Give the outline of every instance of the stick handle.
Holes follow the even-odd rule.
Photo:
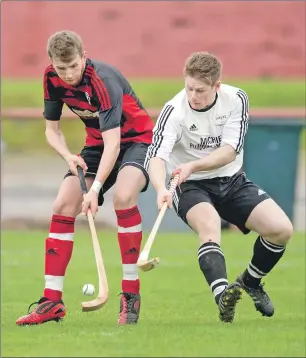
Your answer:
[[[168,206],[167,207],[167,202],[165,202],[162,207],[154,224],[146,243],[140,255],[139,260],[139,261],[147,259],[157,232],[160,226],[164,216],[167,210]],[[173,194],[175,190],[179,180],[179,174],[176,174],[170,183],[169,191]]]
[[[179,179],[179,174],[176,174],[173,178],[170,183],[170,186],[168,190],[172,193],[170,194],[173,194],[177,186]]]
[[[103,262],[102,254],[97,234],[92,213],[89,207],[87,214],[87,217],[90,229],[94,251],[95,258],[98,272],[99,283],[101,282],[103,285],[99,284],[99,296],[102,296],[104,294],[108,294],[108,285]],[[81,187],[81,189],[84,195],[88,192],[85,178],[83,170],[80,166],[77,166],[77,169]]]
[[[140,256],[146,256],[148,255],[154,240],[158,230],[161,224],[163,218],[167,210],[167,203],[165,202],[162,207],[154,224],[146,243],[142,252]],[[142,257],[139,258],[142,259]]]
[[[99,297],[106,295],[107,297],[108,293],[108,285],[103,261],[102,254],[97,234],[95,226],[93,217],[90,209],[89,209],[87,214],[92,240],[93,245],[96,264],[98,273],[99,285]]]
[[[78,175],[80,182],[82,193],[85,194],[88,192],[86,183],[84,173],[82,167],[78,166],[77,167]]]

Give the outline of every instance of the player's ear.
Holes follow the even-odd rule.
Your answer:
[[[83,53],[83,58],[86,58],[87,54],[87,52],[85,50]]]
[[[219,90],[221,85],[221,82],[222,81],[218,80],[215,86],[216,91],[218,91]]]

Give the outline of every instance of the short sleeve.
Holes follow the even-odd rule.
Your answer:
[[[152,143],[148,150],[148,155],[149,159],[154,157],[158,157],[166,161],[168,161],[171,153],[176,142],[180,137],[180,131],[181,129],[179,125],[175,120],[175,116],[173,114],[174,107],[170,104],[164,105],[164,107],[159,116],[155,126],[153,130],[153,136]]]
[[[229,117],[225,125],[223,130],[222,141],[222,145],[228,144],[232,146],[238,154],[240,153],[243,148],[244,144],[244,140],[248,129],[249,113],[249,104],[248,97],[244,91],[239,90],[236,95],[234,105]]]
[[[97,100],[99,104],[99,120],[100,128],[101,132],[115,128],[120,127],[122,114],[123,98],[123,91],[116,79],[112,78],[105,78],[103,79],[96,73],[92,80],[92,84],[95,91],[95,95]]]
[[[53,85],[51,81],[50,77],[53,73],[53,68],[49,65],[46,70],[45,70],[43,82],[44,94],[44,108],[43,115],[45,119],[55,121],[59,121],[62,114],[63,103],[59,97],[58,93],[56,89]]]

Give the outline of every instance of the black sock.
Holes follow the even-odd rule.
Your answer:
[[[224,255],[220,248],[219,244],[212,242],[206,242],[199,248],[198,253],[198,259],[200,267],[209,286],[214,294],[216,303],[218,304],[220,296],[223,291],[228,285],[225,260]]]
[[[259,285],[262,278],[263,277],[270,272],[283,255],[285,250],[285,246],[276,245],[271,243],[263,238],[264,237],[259,236],[255,242],[253,252],[253,256],[251,261],[247,269],[243,274],[243,282],[249,287],[255,288]]]

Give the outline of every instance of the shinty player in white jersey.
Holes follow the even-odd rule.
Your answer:
[[[208,53],[198,52],[192,54],[186,61],[184,69],[185,88],[164,106],[154,129],[153,141],[147,155],[150,179],[157,193],[157,203],[159,210],[166,200],[170,208],[173,204],[179,217],[196,232],[199,238],[198,261],[205,278],[212,291],[219,310],[219,319],[224,322],[234,321],[235,308],[243,289],[252,299],[256,309],[264,316],[271,317],[274,313],[274,308],[271,300],[263,287],[261,279],[268,274],[284,254],[286,245],[293,234],[292,224],[281,208],[259,186],[247,179],[242,169],[243,163],[243,145],[248,126],[248,98],[246,93],[238,88],[221,84],[221,64],[218,58]],[[225,258],[220,246],[221,242],[221,218],[237,226],[245,235],[254,230],[259,235],[254,244],[253,256],[245,271],[232,284],[228,285]],[[166,188],[166,167],[169,175],[180,173],[179,185],[173,197]]]

